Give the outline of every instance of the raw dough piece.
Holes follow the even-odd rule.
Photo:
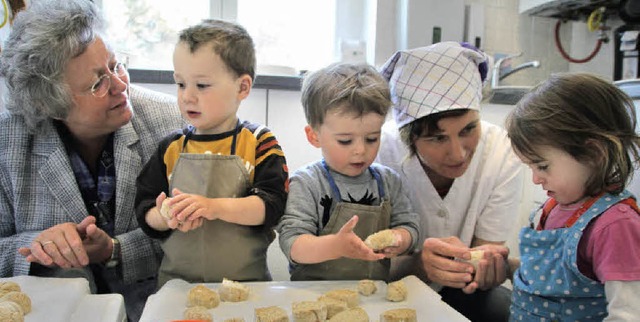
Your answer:
[[[255,308],[255,322],[289,322],[288,314],[285,310],[280,307],[276,306],[271,306],[269,307]]]
[[[357,291],[349,289],[337,289],[326,292],[323,296],[334,298],[346,302],[348,307],[351,308],[355,307],[359,305],[359,295]]]
[[[21,307],[23,314],[25,315],[31,312],[31,301],[30,297],[26,294],[22,292],[18,291],[12,291],[7,293],[6,293],[0,298],[0,302],[3,301],[9,301],[13,302],[17,304]]]
[[[237,302],[246,301],[249,296],[249,288],[245,285],[238,282],[223,278],[223,281],[219,290],[220,296],[222,301],[229,302]]]
[[[366,280],[360,280],[357,287],[359,293],[363,295],[368,296],[374,294],[377,290],[377,288],[374,281],[372,280],[364,279]]]
[[[360,307],[355,307],[339,313],[330,319],[329,322],[369,322],[369,317],[365,310]]]
[[[296,322],[322,322],[326,321],[327,315],[327,310],[326,306],[324,302],[318,301],[303,301],[301,302],[296,302],[292,303],[292,307],[293,319]]]
[[[20,306],[13,302],[9,301],[0,302],[0,321],[7,322],[24,322],[24,315]]]
[[[404,282],[405,281],[400,280],[399,281],[393,282],[388,284],[387,287],[386,299],[389,301],[395,302],[404,301],[406,298],[408,293],[407,288]]]
[[[187,307],[203,306],[207,309],[215,308],[219,305],[220,301],[220,296],[216,291],[209,288],[201,284],[199,284],[190,289],[187,296]]]
[[[13,291],[15,291],[20,292],[21,290],[20,285],[16,283],[11,281],[6,281],[4,282],[0,282],[0,296],[1,296],[6,293]]]
[[[334,316],[338,313],[344,311],[348,309],[348,305],[345,301],[338,299],[326,296],[322,296],[317,300],[324,303],[327,309],[327,319],[329,319]]]
[[[168,204],[168,202],[172,199],[168,197],[163,200],[160,210],[160,213],[163,218],[168,221],[168,220],[172,219],[171,208]]]
[[[184,318],[187,320],[193,320],[204,321],[213,322],[213,318],[212,316],[205,307],[201,306],[194,306],[187,308],[184,312]]]
[[[470,252],[471,256],[471,259],[466,262],[468,262],[474,266],[474,271],[478,271],[479,261],[484,258],[484,250],[471,250]]]
[[[390,228],[385,230],[379,231],[375,233],[370,235],[365,239],[364,243],[369,247],[375,251],[381,250],[387,247],[395,246],[397,242],[394,232]]]
[[[380,322],[417,322],[417,317],[415,309],[403,308],[397,309],[391,309],[384,312],[380,315]]]

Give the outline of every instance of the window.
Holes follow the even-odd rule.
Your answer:
[[[269,65],[290,66],[299,70],[316,69],[339,59],[336,41],[336,0],[198,0],[180,1],[158,0],[99,0],[109,25],[108,36],[116,51],[127,56],[129,67],[139,69],[148,69],[171,70],[173,50],[180,30],[208,17],[236,21],[245,27],[254,39],[257,55],[258,65]]]

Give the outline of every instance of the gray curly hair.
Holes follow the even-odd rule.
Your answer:
[[[95,5],[90,0],[52,0],[48,1],[34,1],[16,16],[11,32],[0,55],[0,76],[4,76],[6,85],[5,106],[10,113],[22,116],[29,130],[35,132],[40,123],[48,119],[62,119],[66,117],[72,104],[72,98],[69,88],[64,79],[65,69],[71,59],[83,53],[87,48],[99,35],[104,34],[105,22]]]

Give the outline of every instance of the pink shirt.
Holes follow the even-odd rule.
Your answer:
[[[617,204],[610,208],[590,223],[584,231],[578,246],[578,266],[583,275],[603,283],[609,281],[640,281],[640,215],[629,206],[625,204]],[[566,220],[582,205],[563,206],[559,205],[552,209],[546,224],[546,229],[556,229],[564,226]]]

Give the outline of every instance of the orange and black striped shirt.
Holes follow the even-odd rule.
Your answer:
[[[141,172],[137,180],[136,213],[139,224],[145,233],[154,238],[166,238],[171,232],[160,232],[149,227],[144,219],[146,212],[155,205],[155,200],[160,193],[165,192],[169,196],[169,188],[168,179],[179,157],[181,152],[194,153],[206,153],[230,155],[235,131],[236,147],[235,155],[241,158],[250,176],[250,187],[246,195],[256,195],[262,198],[265,204],[265,221],[263,225],[265,229],[272,229],[277,223],[284,211],[288,189],[288,171],[284,154],[275,137],[269,129],[261,125],[244,121],[234,130],[218,134],[190,134],[186,146],[183,147],[186,136],[193,128],[189,127],[173,133],[162,140],[157,151],[147,163]]]

